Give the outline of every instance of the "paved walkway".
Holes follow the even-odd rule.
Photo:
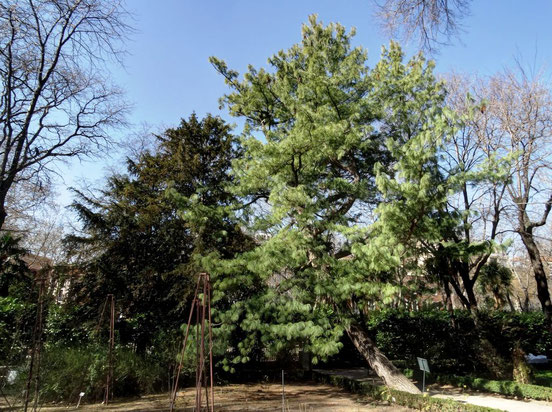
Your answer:
[[[448,385],[440,385],[434,384],[429,386],[429,395],[433,397],[453,399],[460,402],[483,406],[511,412],[552,412],[552,402],[539,401],[535,400],[517,400],[503,397],[493,394],[485,394],[478,392],[470,392]],[[371,370],[364,368],[355,368],[351,369],[315,370],[321,373],[332,375],[338,375],[360,381],[367,381],[373,384],[384,384]],[[420,381],[417,385],[421,386]]]
[[[434,393],[430,392],[430,395],[434,397],[453,399],[457,401],[482,406],[489,407],[512,412],[552,412],[552,403],[548,402],[532,400],[523,401],[499,397],[490,395],[456,394]]]

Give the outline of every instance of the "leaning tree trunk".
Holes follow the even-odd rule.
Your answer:
[[[548,329],[552,332],[552,303],[548,287],[548,283],[546,274],[538,246],[535,241],[533,235],[530,231],[519,232],[528,253],[536,282],[538,298],[541,304],[546,320]]]
[[[394,366],[383,353],[379,350],[368,336],[363,328],[358,325],[353,323],[347,329],[348,335],[357,349],[366,360],[370,366],[374,371],[384,382],[390,388],[411,393],[417,394],[421,393],[419,389]]]

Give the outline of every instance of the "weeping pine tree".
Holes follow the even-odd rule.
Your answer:
[[[269,70],[250,67],[242,78],[217,57],[210,60],[232,90],[221,99],[233,115],[245,120],[242,141],[244,155],[234,160],[231,190],[241,202],[234,207],[235,218],[240,220],[245,231],[256,237],[257,246],[231,259],[225,259],[213,252],[201,262],[213,275],[216,301],[225,303],[216,313],[222,330],[230,334],[240,332],[239,352],[226,365],[247,361],[255,347],[262,345],[270,354],[298,346],[311,353],[315,362],[339,352],[341,335],[346,333],[369,364],[388,386],[413,393],[420,392],[377,348],[363,327],[371,304],[389,302],[398,291],[393,275],[400,262],[411,256],[403,245],[438,234],[431,221],[431,213],[446,202],[447,189],[438,171],[438,154],[443,140],[450,130],[450,115],[443,102],[445,93],[432,74],[433,65],[419,55],[406,62],[399,46],[395,43],[383,49],[380,62],[371,70],[367,65],[367,51],[351,45],[354,29],[349,32],[339,24],[324,26],[313,15],[302,29],[302,42],[269,58]]]

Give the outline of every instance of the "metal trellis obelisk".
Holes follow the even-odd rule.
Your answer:
[[[106,380],[106,384],[104,400],[104,404],[106,405],[110,402],[108,401],[113,398],[113,360],[114,338],[115,309],[115,299],[113,294],[108,294],[106,300],[106,305],[109,300],[110,304],[110,320],[108,355],[108,364]],[[103,311],[102,316],[103,318]],[[105,310],[105,304],[104,307]]]
[[[211,311],[211,287],[208,273],[200,273],[198,279],[194,296],[192,302],[188,321],[182,347],[181,355],[174,382],[174,385],[171,396],[170,411],[174,411],[180,373],[182,368],[190,330],[192,325],[193,314],[195,310],[196,342],[196,384],[195,411],[199,412],[203,410],[213,412],[214,410],[214,392],[212,342]],[[208,340],[209,376],[207,376],[206,366],[205,339],[207,334]],[[205,398],[205,409],[202,409],[203,405],[203,398]]]
[[[42,276],[36,280],[39,286],[37,312],[32,335],[32,344],[30,356],[30,365],[26,385],[23,411],[27,412],[30,398],[31,383],[34,377],[35,384],[34,391],[34,403],[33,410],[36,411],[38,407],[38,403],[40,384],[40,368],[42,347],[43,343],[42,341],[44,325],[44,318],[43,314],[44,310],[44,301],[45,299],[47,278],[42,273]]]

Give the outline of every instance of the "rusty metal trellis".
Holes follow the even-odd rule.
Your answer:
[[[110,397],[113,398],[113,360],[114,338],[115,307],[115,299],[113,294],[108,294],[106,299],[106,303],[110,300],[110,321],[108,355],[108,367],[106,379],[106,387],[105,391],[104,404],[106,405],[109,403]],[[103,311],[102,316],[103,318]]]
[[[206,273],[200,273],[197,282],[182,347],[180,359],[174,382],[174,387],[171,395],[170,412],[174,411],[176,398],[178,389],[178,383],[183,364],[184,357],[192,324],[193,315],[195,310],[196,342],[196,384],[195,411],[198,412],[202,411],[203,405],[203,398],[205,398],[205,411],[214,412],[214,391],[213,368],[213,356],[212,352],[213,342],[212,338],[211,305],[211,288],[209,275]],[[207,376],[206,365],[205,343],[206,333],[208,338],[209,376]],[[202,295],[200,298],[200,291]]]
[[[32,335],[32,345],[30,355],[30,363],[25,392],[24,404],[23,411],[27,412],[30,398],[31,384],[34,378],[35,383],[34,392],[34,404],[33,409],[34,411],[38,410],[38,403],[40,384],[40,367],[42,351],[44,324],[44,308],[46,289],[47,277],[43,276],[35,281],[39,283],[39,288],[36,319]]]

